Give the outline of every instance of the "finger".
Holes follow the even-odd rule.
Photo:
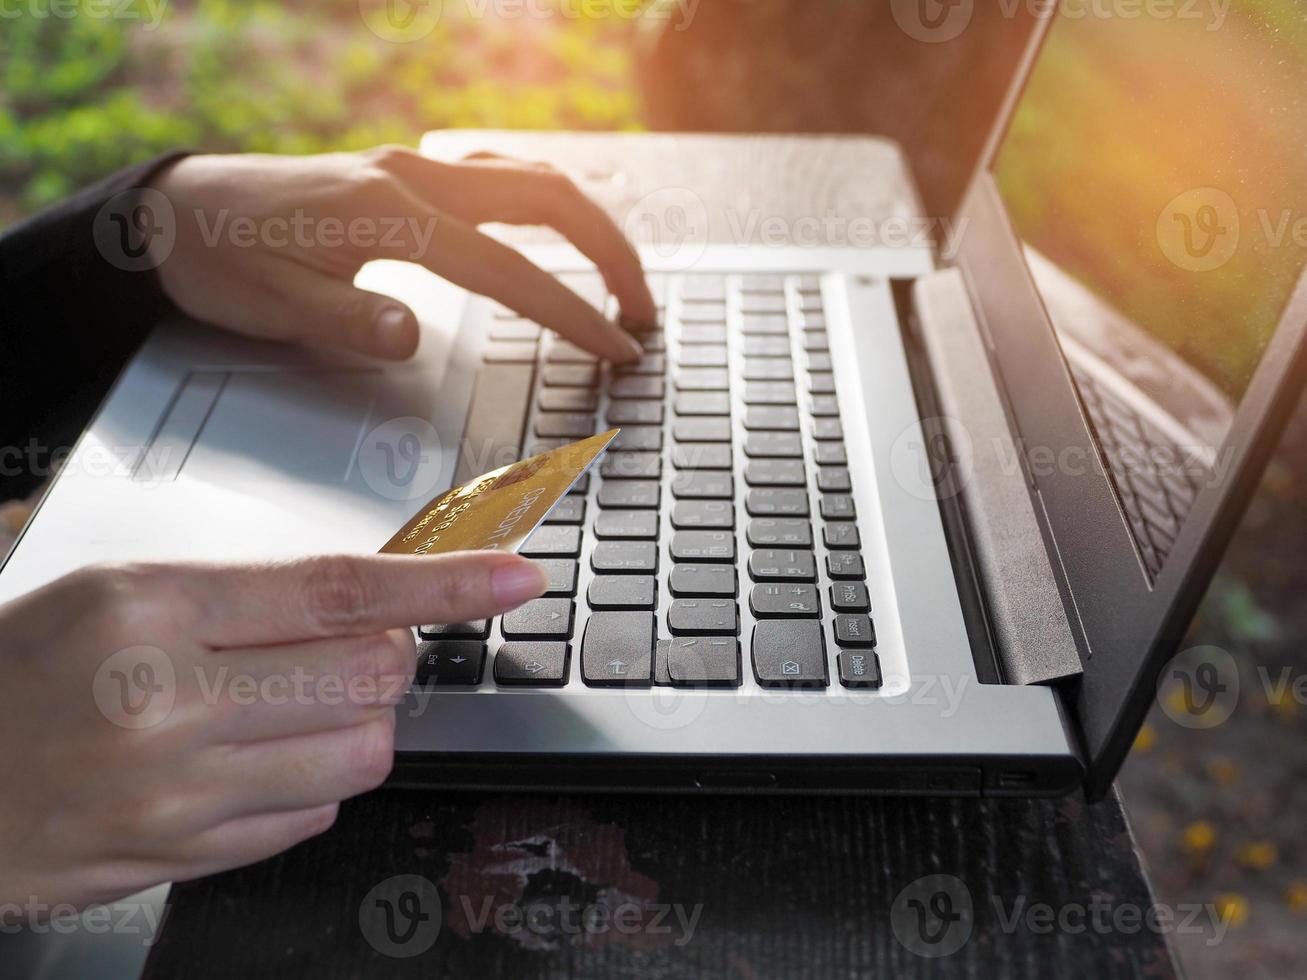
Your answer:
[[[181,847],[172,869],[165,877],[170,880],[188,880],[247,865],[274,855],[330,829],[338,815],[338,803],[289,812],[258,814],[233,819],[187,839]]]
[[[412,680],[416,664],[415,642],[411,630],[397,629],[386,632],[267,647],[222,650],[203,654],[198,666],[219,696],[205,730],[211,742],[242,743],[332,731],[372,721],[401,701]]]
[[[386,555],[364,556],[324,556],[267,564],[180,567],[177,580],[194,596],[199,609],[191,634],[197,641],[214,648],[257,646],[335,636],[363,635],[397,627],[469,621],[495,615],[545,593],[548,578],[537,564],[515,555],[488,551],[421,557]]]
[[[306,342],[338,346],[369,356],[394,360],[405,360],[417,350],[420,332],[416,317],[406,305],[392,298],[357,288],[347,281],[298,263],[287,263],[279,278],[277,295],[261,306],[259,312],[267,321],[266,327],[280,326],[289,330],[291,338]]]

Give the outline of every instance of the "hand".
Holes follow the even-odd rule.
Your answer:
[[[140,565],[87,567],[0,608],[0,903],[86,904],[109,901],[157,883],[192,878],[260,860],[330,827],[339,801],[377,786],[392,769],[395,706],[412,679],[416,656],[409,624],[464,621],[499,614],[545,592],[547,578],[535,563],[503,553],[479,552],[435,557],[326,557],[263,565]]]
[[[396,300],[355,288],[351,281],[366,260],[388,258],[417,262],[457,285],[491,297],[596,354],[620,364],[639,358],[640,347],[627,333],[518,252],[476,230],[485,222],[552,225],[597,265],[624,316],[641,323],[653,323],[657,313],[637,255],[608,215],[563,175],[549,168],[485,155],[456,164],[437,163],[400,146],[368,151],[300,157],[254,155],[186,157],[157,175],[152,185],[169,199],[177,216],[177,233],[170,252],[158,252],[158,270],[164,290],[181,309],[199,319],[251,336],[337,345],[376,357],[403,359],[415,351],[420,331],[412,311]]]

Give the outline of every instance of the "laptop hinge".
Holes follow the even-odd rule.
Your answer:
[[[996,658],[1005,681],[1014,684],[1049,684],[1069,680],[1082,674],[1081,658],[1047,551],[1020,452],[1016,446],[964,279],[957,269],[948,269],[917,280],[913,287],[914,324],[930,366],[940,416],[940,431],[947,435],[952,461],[949,478],[938,486],[941,492],[955,494],[961,505]]]

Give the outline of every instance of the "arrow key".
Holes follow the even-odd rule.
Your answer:
[[[571,636],[575,604],[569,599],[543,598],[530,601],[502,616],[502,631],[505,639],[514,640],[545,639],[565,639]]]
[[[571,647],[566,642],[507,642],[502,645],[494,659],[493,670],[496,683],[507,686],[538,686],[559,687],[567,684]]]
[[[460,640],[437,640],[419,644],[416,678],[413,687],[420,687],[460,685],[473,686],[479,684],[486,651],[486,645],[478,641]]]

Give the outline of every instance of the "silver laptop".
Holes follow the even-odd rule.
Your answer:
[[[640,366],[617,372],[500,307],[400,263],[368,266],[362,284],[408,301],[425,327],[420,354],[405,366],[250,342],[185,321],[162,325],[124,372],[0,573],[0,601],[92,561],[142,559],[252,559],[333,550],[373,552],[431,495],[513,458],[620,425],[619,442],[525,545],[550,573],[549,595],[492,622],[420,625],[418,679],[398,715],[396,784],[486,787],[989,795],[1103,793],[1111,784],[1295,397],[1304,359],[1304,241],[1293,234],[1303,193],[1307,40],[1264,24],[1250,3],[1235,3],[1218,31],[1203,19],[1062,19],[1041,23],[954,225],[959,249],[723,246],[664,238],[641,249],[663,316]],[[528,250],[597,305],[612,307],[597,275],[569,248]],[[646,219],[674,232],[681,217],[654,194]]]

